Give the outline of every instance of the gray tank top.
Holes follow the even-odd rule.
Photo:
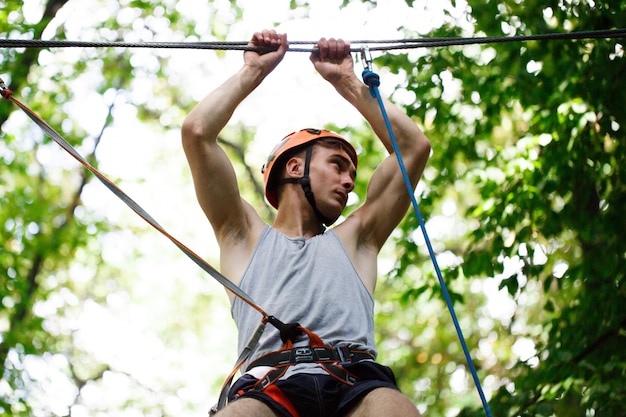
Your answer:
[[[376,356],[373,319],[374,300],[358,275],[340,239],[332,229],[309,239],[288,237],[267,225],[261,235],[251,260],[240,282],[240,287],[269,314],[286,323],[296,322],[316,333],[329,346],[344,344],[357,349],[368,351]],[[238,344],[240,353],[260,323],[261,317],[259,313],[236,297],[232,307],[232,313],[239,332]],[[277,329],[268,324],[266,329],[256,349],[251,352],[250,361],[268,352],[279,350],[283,344]]]

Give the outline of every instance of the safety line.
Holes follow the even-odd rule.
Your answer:
[[[443,37],[389,40],[358,40],[350,41],[351,45],[371,44],[378,45],[368,48],[373,51],[383,51],[407,49],[441,47],[460,45],[534,41],[545,40],[572,40],[608,38],[626,38],[626,28],[618,28],[564,33],[551,33],[530,35],[468,37]],[[23,39],[0,39],[0,48],[69,48],[73,47],[120,48],[190,49],[254,51],[261,52],[274,50],[272,48],[253,46],[246,42],[237,41],[197,42],[112,42],[57,40]],[[308,47],[290,47],[287,51],[296,52],[315,52],[317,41],[289,41],[290,45],[312,45]],[[357,46],[349,48],[351,52],[359,52],[363,48]]]
[[[34,122],[50,137],[82,165],[96,176],[101,182],[130,208],[148,223],[171,241],[195,263],[236,296],[260,313],[263,317],[264,323],[270,316],[250,298],[247,294],[198,255],[165,230],[162,226],[130,197],[114,183],[98,170],[90,164],[58,133],[48,124],[32,110],[14,97],[12,91],[8,88],[4,82],[0,77],[0,94],[6,99],[10,100],[23,110],[30,119]]]
[[[378,89],[381,80],[377,74],[370,70],[371,59],[367,54],[367,49],[361,51],[365,68],[362,74],[363,81],[370,89],[372,97],[376,99],[386,126],[399,167],[404,180],[409,197],[415,214],[417,218],[424,237],[427,248],[431,259],[447,306],[459,339],[473,379],[487,417],[492,417],[491,411],[485,396],[483,389],[457,317],[446,285],[436,258],[436,256],[426,229],[425,223],[422,215],[398,145],[381,96]]]
[[[284,324],[274,317],[269,315],[259,306],[242,290],[190,249],[166,231],[142,208],[115,184],[90,164],[58,133],[33,111],[14,97],[12,92],[0,77],[0,95],[18,105],[26,114],[32,120],[61,147],[98,178],[101,182],[130,208],[148,223],[171,241],[197,265],[244,302],[261,314],[262,318],[259,325],[237,359],[236,366],[224,383],[219,399],[217,407],[221,408],[226,404],[228,390],[236,373],[248,359],[252,351],[258,342],[268,323],[272,324],[280,330],[280,326]]]

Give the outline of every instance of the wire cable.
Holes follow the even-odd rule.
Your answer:
[[[444,37],[386,40],[351,40],[351,52],[359,52],[363,48],[355,45],[372,44],[370,51],[382,51],[453,46],[458,45],[537,41],[544,40],[569,40],[621,38],[626,38],[626,28],[620,28],[562,33],[553,33],[530,35],[498,36],[468,37]],[[241,41],[155,42],[122,42],[56,40],[26,39],[0,39],[0,48],[139,48],[227,50],[254,51],[260,52],[273,50],[270,48],[253,46],[246,42]],[[307,47],[290,47],[287,51],[296,52],[315,52],[317,41],[289,41],[290,45],[311,45]]]

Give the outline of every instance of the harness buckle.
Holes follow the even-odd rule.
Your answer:
[[[337,353],[339,357],[339,364],[341,365],[348,364],[352,362],[352,359],[351,354],[349,348],[345,345],[342,344],[335,347]]]
[[[12,92],[1,78],[0,79],[0,95],[3,97],[8,99],[9,96],[12,95]]]
[[[298,363],[310,363],[314,362],[314,354],[313,350],[309,347],[300,347],[292,349],[293,358],[293,362],[297,364]]]
[[[270,378],[270,374],[272,373],[271,371],[266,375],[265,375],[263,379],[257,382],[257,383],[260,388],[260,390],[263,390],[273,382],[274,382],[274,378]]]

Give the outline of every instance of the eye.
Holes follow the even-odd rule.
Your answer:
[[[341,161],[337,159],[330,159],[330,161],[329,161],[332,166],[334,166],[335,169],[340,170],[341,170]]]

